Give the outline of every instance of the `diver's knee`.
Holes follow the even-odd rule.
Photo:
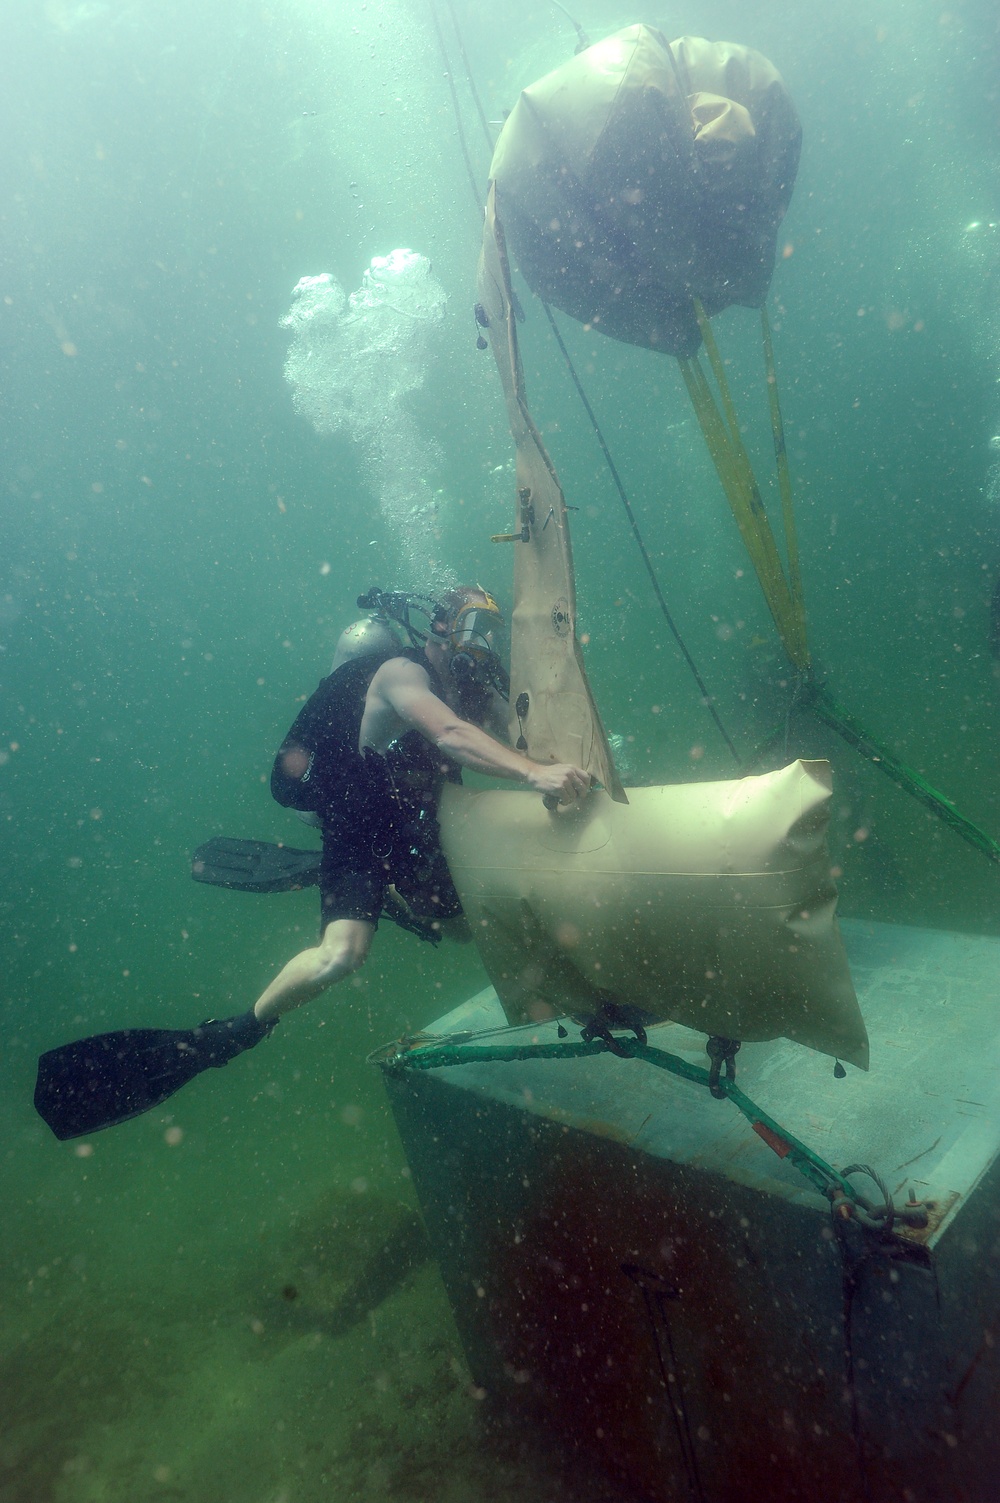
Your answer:
[[[326,984],[345,978],[361,968],[367,958],[367,947],[359,947],[348,942],[330,949],[322,948],[317,958],[317,979]]]
[[[327,984],[347,976],[358,970],[365,962],[369,953],[372,935],[371,927],[360,924],[338,933],[338,924],[333,924],[329,926],[318,949],[316,960],[318,979]]]

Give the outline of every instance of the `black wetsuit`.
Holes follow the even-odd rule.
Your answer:
[[[359,751],[359,736],[368,688],[378,668],[392,657],[405,657],[428,671],[433,691],[444,696],[425,655],[413,649],[365,656],[348,662],[323,679],[297,717],[276,756],[271,777],[271,794],[283,805],[317,813],[322,823],[323,849],[320,879],[322,927],[339,918],[361,919],[376,925],[391,882],[418,916],[431,920],[453,917],[462,909],[438,843],[437,796],[442,779],[461,781],[460,769],[437,751],[417,731],[409,731],[390,746],[385,755]]]

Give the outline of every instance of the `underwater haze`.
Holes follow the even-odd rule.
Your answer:
[[[214,833],[309,844],[267,789],[272,755],[370,585],[418,590],[478,579],[510,607],[510,552],[489,542],[514,524],[513,453],[496,369],[477,345],[474,283],[490,154],[459,51],[458,31],[493,134],[523,87],[573,55],[575,31],[554,3],[402,0],[7,0],[0,77],[4,399],[0,589],[0,828],[3,840],[3,1215],[0,1219],[0,1503],[340,1503],[349,1500],[592,1500],[624,1497],[612,1483],[566,1475],[560,1455],[491,1432],[422,1231],[407,1166],[370,1051],[429,1024],[487,983],[473,948],[436,949],[384,924],[363,973],[286,1021],[262,1047],[130,1124],[60,1145],[31,1109],[37,1055],[68,1039],[132,1025],[182,1028],[244,1010],[317,928],[316,892],[253,896],[191,883],[190,851]],[[977,824],[1000,840],[1000,690],[990,605],[1000,568],[1000,29],[994,0],[850,0],[821,8],[785,0],[697,0],[640,14],[586,0],[569,7],[593,41],[634,21],[758,48],[781,71],[803,121],[803,157],[769,294],[813,651],[838,701]],[[1000,870],[793,703],[794,685],[671,358],[614,342],[556,315],[628,492],[670,608],[742,758],[778,731],[783,755],[830,756],[836,771],[831,842],[844,913],[942,929],[1000,933]],[[588,678],[631,783],[729,777],[738,771],[661,616],[597,441],[537,302],[519,281],[527,394],[569,500]],[[761,472],[771,443],[753,312],[735,307],[714,321]],[[415,252],[415,315],[396,322],[369,269],[401,249]],[[323,308],[304,345],[302,308]]]

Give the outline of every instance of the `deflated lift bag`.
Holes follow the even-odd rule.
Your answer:
[[[635,24],[596,44],[525,90],[501,131],[489,174],[496,184],[496,209],[519,267],[532,290],[576,319],[620,340],[678,355],[693,355],[701,342],[691,297],[699,297],[709,317],[732,303],[759,308],[766,298],[774,263],[777,229],[792,195],[802,135],[797,114],[779,74],[763,55],[742,46],[686,37],[670,43],[658,30]]]
[[[730,781],[629,789],[627,805],[598,792],[553,817],[534,796],[508,791],[475,792],[449,786],[442,792],[441,823],[444,851],[483,960],[509,1021],[516,1024],[564,1013],[586,1020],[607,1000],[642,1009],[657,1021],[674,1021],[705,1033],[752,1042],[782,1037],[868,1069],[868,1043],[835,916],[836,900],[825,836],[830,795],[829,764],[798,761],[775,773]]]

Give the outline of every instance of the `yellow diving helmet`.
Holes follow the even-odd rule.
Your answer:
[[[462,604],[445,625],[452,649],[457,654],[465,654],[473,663],[484,664],[492,658],[503,657],[505,620],[498,603],[487,591],[481,590],[479,598]]]

